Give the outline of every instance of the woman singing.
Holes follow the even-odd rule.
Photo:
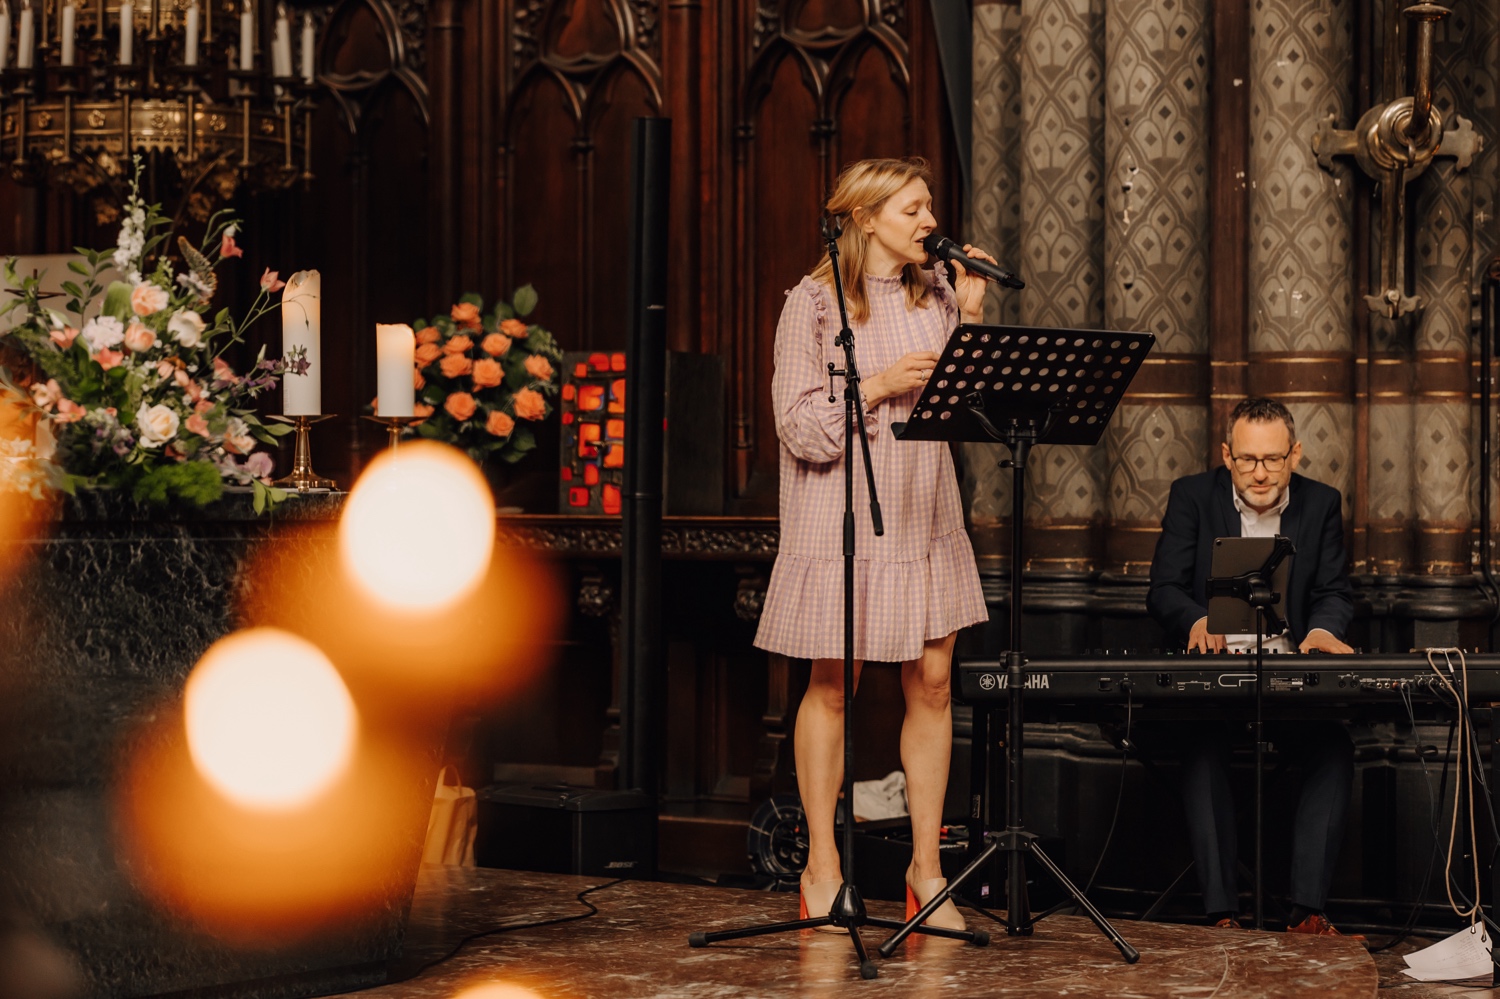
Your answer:
[[[988,618],[963,517],[951,454],[943,442],[898,442],[888,426],[908,418],[947,338],[959,321],[980,322],[985,280],[955,263],[956,281],[951,288],[939,269],[925,270],[923,239],[935,229],[927,164],[916,158],[863,160],[845,168],[825,209],[841,224],[840,263],[866,413],[865,424],[886,533],[876,538],[867,516],[857,517],[853,649],[856,690],[863,661],[899,662],[906,706],[900,741],[913,837],[913,858],[906,875],[908,919],[945,886],[939,862],[939,839],[951,748],[950,660],[957,630]],[[810,684],[795,721],[795,756],[799,787],[808,822],[809,858],[801,883],[803,918],[827,915],[842,880],[833,819],[843,777],[843,462],[862,458],[845,454],[845,400],[829,401],[828,362],[843,368],[843,349],[834,345],[840,324],[830,258],[826,256],[788,295],[776,334],[772,394],[780,451],[780,544],[755,644],[762,649],[812,661]],[[950,900],[928,919],[929,925],[964,929],[964,921]],[[868,509],[864,475],[856,468],[856,512]],[[968,256],[993,261],[988,253],[966,246]]]

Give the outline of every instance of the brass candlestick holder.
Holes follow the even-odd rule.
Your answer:
[[[420,422],[424,417],[408,416],[390,416],[366,415],[364,419],[382,424],[387,428],[388,440],[388,446],[392,451],[397,448],[402,431],[406,427]]]
[[[335,481],[318,476],[312,467],[310,457],[309,427],[313,424],[331,418],[333,414],[322,415],[272,416],[275,420],[292,424],[295,431],[293,466],[290,474],[272,483],[275,487],[303,492],[334,489],[336,485]]]

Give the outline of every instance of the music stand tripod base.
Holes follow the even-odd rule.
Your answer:
[[[908,421],[892,425],[898,440],[997,441],[1008,446],[1011,457],[1000,464],[1013,472],[1009,614],[1011,651],[1007,653],[1008,722],[1005,742],[1006,828],[998,833],[983,829],[984,805],[977,810],[984,849],[917,914],[877,949],[888,958],[912,930],[999,852],[1007,854],[1007,934],[1030,935],[1033,925],[1026,888],[1025,860],[1033,857],[1132,965],[1140,955],[1038,846],[1035,835],[1025,829],[1022,811],[1025,668],[1022,634],[1025,490],[1025,473],[1031,448],[1038,444],[1096,445],[1129,384],[1154,343],[1154,336],[1144,333],[963,324],[952,334]],[[987,722],[976,722],[976,732],[989,730]]]

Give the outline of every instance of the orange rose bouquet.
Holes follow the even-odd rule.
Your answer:
[[[537,444],[531,426],[551,415],[559,381],[557,368],[563,353],[547,330],[527,320],[537,305],[538,295],[529,284],[515,291],[509,302],[500,302],[485,313],[481,296],[466,293],[447,315],[414,322],[417,340],[415,358],[416,416],[424,418],[406,433],[445,442],[465,450],[479,464],[496,457],[511,463],[519,460]]]

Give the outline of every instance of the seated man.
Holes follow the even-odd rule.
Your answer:
[[[1208,633],[1206,584],[1214,538],[1288,536],[1296,548],[1284,607],[1288,630],[1266,640],[1265,651],[1351,653],[1342,639],[1354,612],[1345,566],[1341,498],[1338,490],[1293,473],[1303,453],[1290,412],[1274,400],[1259,398],[1242,401],[1232,412],[1222,448],[1223,466],[1173,483],[1151,567],[1147,607],[1153,618],[1192,652],[1254,649],[1255,635],[1218,635]],[[1353,781],[1353,745],[1339,722],[1300,722],[1266,727],[1266,738],[1286,757],[1300,763],[1305,778],[1293,825],[1290,932],[1338,935],[1323,915]],[[1230,726],[1208,721],[1184,730],[1183,787],[1189,837],[1208,917],[1219,926],[1238,926],[1237,845],[1234,805],[1229,786]]]

